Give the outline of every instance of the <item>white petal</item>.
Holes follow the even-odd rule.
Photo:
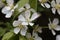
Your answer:
[[[10,9],[10,7],[9,6],[5,6],[2,10],[3,15],[4,14],[7,14]]]
[[[38,27],[37,30],[39,33],[42,33],[42,28],[40,27]]]
[[[36,40],[42,40],[42,38],[41,37],[37,37],[37,38],[34,39]]]
[[[59,22],[58,18],[54,18],[53,23],[53,24],[57,25]]]
[[[26,20],[23,15],[20,14],[18,18],[18,20],[23,21],[23,22],[26,21]]]
[[[56,38],[56,40],[60,40],[60,35],[57,35]]]
[[[58,24],[54,29],[58,31],[60,31],[60,26]]]
[[[15,10],[18,6],[18,5],[17,3],[14,7]]]
[[[20,29],[20,27],[19,29],[18,27],[14,29],[14,33],[17,34],[19,33]]]
[[[18,26],[21,22],[19,21],[14,21],[13,24],[14,27]]]
[[[4,17],[9,18],[12,16],[13,12],[11,11],[9,11],[6,15],[6,16]]]
[[[29,23],[30,26],[33,26],[35,24],[33,23]]]
[[[22,27],[20,34],[24,36],[25,36],[28,28],[27,27],[26,25],[23,29]]]
[[[31,14],[30,15],[30,10],[26,10],[24,16],[25,14],[26,19],[30,19],[29,18]]]
[[[10,6],[12,6],[14,2],[14,0],[6,0],[7,4]]]
[[[60,0],[56,0],[56,3],[59,4],[60,4]]]
[[[44,5],[48,8],[50,8],[50,5],[48,3],[44,3]]]
[[[45,8],[44,4],[41,3],[41,6]]]
[[[53,30],[51,30],[53,35],[56,35],[55,31]]]
[[[28,22],[22,22],[22,25],[28,25]]]
[[[28,3],[25,5],[26,9],[29,9],[30,7],[30,5]]]
[[[53,7],[55,7],[55,3],[56,5],[55,0],[52,0],[51,5]]]
[[[60,16],[60,10],[57,10],[57,11]]]
[[[55,8],[52,8],[52,13],[55,14],[56,10]]]
[[[32,21],[39,17],[40,15],[36,13],[33,13],[31,18],[31,22]]]
[[[32,8],[28,10],[32,11],[31,12],[35,13],[36,11]]]
[[[21,12],[25,10],[24,6],[23,8],[22,6],[21,9],[20,7],[18,11]]]

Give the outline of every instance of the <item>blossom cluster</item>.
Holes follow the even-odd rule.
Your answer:
[[[22,4],[19,5],[19,2],[15,4],[14,2],[14,0],[4,0],[2,1],[2,0],[0,0],[0,8],[2,8],[2,10],[1,10],[2,14],[4,14],[6,19],[7,18],[7,19],[12,18],[12,20],[11,20],[12,22],[11,22],[12,29],[8,31],[13,31],[13,32],[16,35],[22,36],[27,38],[27,40],[43,40],[43,38],[39,36],[38,33],[42,33],[42,29],[43,27],[40,27],[39,25],[35,25],[35,23],[34,22],[37,18],[41,16],[41,14],[37,12],[34,8],[31,7],[31,4],[28,3],[29,2]],[[50,1],[50,0],[38,0],[40,4],[44,8],[50,9],[53,14],[55,15],[57,10],[57,13],[60,15],[60,0],[52,0]],[[56,35],[55,29],[56,31],[60,31],[59,19],[58,18],[54,18],[54,20],[52,22],[51,19],[49,18],[49,23],[47,24],[49,26],[47,27],[52,32],[53,35]],[[60,40],[60,35],[58,35],[56,36],[56,40]],[[8,38],[7,39],[4,39],[4,37],[3,37],[3,40],[8,40]],[[21,1],[23,0],[20,0],[20,3],[22,3]],[[32,28],[32,31],[30,32],[31,29],[30,28]],[[18,12],[15,14],[16,11]],[[17,18],[16,20],[15,18]],[[7,2],[5,3],[5,2]],[[29,27],[31,27],[29,28]],[[22,5],[23,5],[23,6]],[[5,36],[5,35],[4,35]]]

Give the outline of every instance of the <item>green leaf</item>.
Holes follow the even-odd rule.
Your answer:
[[[6,31],[7,30],[0,27],[0,37],[4,35]]]
[[[18,4],[18,8],[20,8],[24,6],[25,6],[26,3],[29,3],[29,0],[21,0],[16,4]]]
[[[10,30],[14,27],[8,22],[4,24],[6,25],[6,27]]]
[[[14,33],[13,32],[9,32],[7,33],[3,36],[2,40],[9,40],[13,35],[14,37]]]
[[[34,8],[37,12],[37,0],[29,0],[29,2],[32,8]]]
[[[27,38],[23,36],[19,36],[19,40],[27,40]]]

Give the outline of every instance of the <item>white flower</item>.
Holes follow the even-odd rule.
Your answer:
[[[2,13],[7,15],[4,17],[9,18],[11,17],[13,13],[15,8],[17,8],[18,5],[14,6],[14,0],[6,0],[7,4],[7,6],[6,6],[2,9]]]
[[[56,40],[60,40],[60,35],[57,35],[56,38]]]
[[[32,26],[35,24],[31,22],[36,19],[36,18],[40,16],[40,15],[36,13],[34,9],[30,9],[28,10],[27,10],[21,14],[19,15],[18,20],[22,21],[23,26],[24,25],[28,25],[28,24]],[[33,12],[32,16],[31,13],[31,12]]]
[[[14,27],[17,27],[14,29],[14,33],[17,34],[20,32],[21,35],[25,36],[27,31],[28,27],[20,23],[22,23],[19,19],[18,21],[14,21],[13,24]]]
[[[54,36],[56,34],[54,30],[59,31],[60,31],[60,26],[58,25],[59,21],[56,17],[53,21],[52,23],[49,19],[50,23],[48,24],[49,26],[49,28],[52,32]]]
[[[50,8],[50,6],[47,2],[50,0],[40,0],[38,1],[42,4],[40,5],[44,7]]]
[[[55,15],[56,9],[57,11],[60,16],[60,0],[58,0],[54,1],[56,0],[52,0],[51,4],[52,8],[53,15],[54,13]]]

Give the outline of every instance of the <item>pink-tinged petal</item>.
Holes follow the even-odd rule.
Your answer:
[[[56,38],[56,40],[60,40],[60,35],[57,35]]]
[[[17,34],[19,33],[20,29],[20,27],[19,29],[18,27],[14,29],[14,33]]]
[[[57,25],[59,22],[58,18],[54,18],[53,23],[55,25]]]
[[[57,9],[53,8],[51,9],[53,14],[55,14],[56,10]]]

